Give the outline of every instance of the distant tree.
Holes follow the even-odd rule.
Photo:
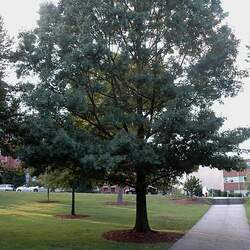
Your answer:
[[[6,76],[6,69],[10,63],[10,59],[12,51],[12,44],[11,40],[8,36],[3,24],[3,20],[0,15],[0,145],[1,153],[5,155],[14,154],[15,150],[15,147],[17,143],[17,139],[15,135],[17,131],[18,125],[18,119],[19,115],[18,114],[19,102],[14,95],[16,89],[7,84],[4,80]]]
[[[249,173],[246,177],[245,184],[246,191],[247,189],[249,193],[250,191],[250,174]]]
[[[240,79],[246,74],[237,68],[236,63],[238,41],[224,21],[225,16],[219,0],[178,0],[174,1],[152,0],[101,1],[97,0],[60,0],[58,5],[48,4],[41,7],[39,25],[34,31],[21,33],[19,47],[16,54],[18,74],[24,76],[32,72],[39,77],[39,84],[32,87],[42,92],[33,100],[40,104],[53,103],[52,114],[67,113],[77,120],[76,129],[80,124],[85,131],[96,139],[101,150],[95,156],[96,168],[105,168],[106,175],[121,186],[128,185],[136,188],[136,220],[134,229],[137,233],[150,231],[147,214],[146,193],[147,186],[173,175],[179,176],[193,171],[194,166],[200,165],[237,170],[243,162],[240,153],[239,144],[249,137],[249,129],[241,128],[231,131],[221,131],[224,119],[215,115],[211,108],[215,102],[222,101],[224,97],[235,96],[241,87]]]
[[[9,63],[11,49],[11,45],[12,43],[10,39],[7,34],[7,31],[5,30],[2,17],[0,15],[0,81],[2,82],[5,76],[6,76],[5,72],[7,67]],[[5,107],[3,106],[7,104],[3,101],[6,100],[2,97],[5,97],[4,92],[1,92],[1,109]]]
[[[55,190],[59,188],[60,189],[70,189],[72,190],[71,209],[71,215],[76,215],[75,202],[75,188],[76,182],[79,177],[77,175],[75,178],[75,172],[67,169],[63,171],[59,170],[49,171],[48,170],[43,174],[39,176],[38,181],[46,187],[47,187],[47,200],[49,203],[50,199],[50,189]]]
[[[47,201],[50,202],[50,191],[56,188],[57,186],[56,187],[56,182],[57,174],[51,172],[50,173],[48,168],[47,168],[44,174],[39,175],[38,180],[37,180],[39,184],[47,188]]]
[[[126,181],[127,177],[126,174],[123,173],[115,170],[116,171],[113,171],[109,169],[109,170],[105,172],[104,180],[110,185],[116,185],[118,184],[117,190],[118,190],[116,199],[116,203],[119,204],[123,204],[124,202],[124,189],[126,185]]]
[[[186,193],[190,196],[202,196],[202,186],[200,181],[199,178],[194,177],[196,176],[192,176],[188,178],[184,184],[184,187],[183,188]]]
[[[173,193],[176,189],[177,187],[180,183],[177,177],[178,176],[175,176],[171,178],[163,178],[157,182],[155,183],[155,187],[156,187],[164,193],[162,194],[169,194]]]
[[[124,191],[124,187],[120,186],[118,186],[117,201],[116,199],[117,204],[123,204],[124,202],[124,198],[123,200],[124,195],[123,197]]]

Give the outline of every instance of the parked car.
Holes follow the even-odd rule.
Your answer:
[[[47,190],[46,188],[37,186],[31,186],[31,187],[24,185],[25,186],[21,186],[16,188],[16,192],[46,192]]]
[[[94,193],[99,193],[100,192],[100,188],[96,186],[97,187],[92,188],[91,192]]]
[[[147,188],[147,194],[158,194],[158,189],[155,187],[149,185]]]
[[[126,188],[124,192],[126,193],[124,194],[136,194],[136,192],[135,188],[128,187],[130,188]]]
[[[11,184],[1,184],[0,187],[0,191],[14,191],[14,186]]]
[[[50,191],[58,193],[67,192],[71,192],[71,189],[67,188],[57,188],[53,189]]]
[[[158,189],[154,187],[149,185],[146,190],[146,193],[149,194],[158,194]],[[130,187],[125,189],[125,194],[136,194],[136,192],[135,188],[132,188]]]

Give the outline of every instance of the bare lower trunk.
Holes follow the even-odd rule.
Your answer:
[[[146,194],[146,183],[145,176],[143,173],[139,172],[137,172],[136,195],[136,223],[134,229],[136,232],[140,232],[144,233],[150,231],[151,231],[148,221],[147,211]]]
[[[50,199],[50,190],[48,186],[47,191],[47,200],[49,203]]]
[[[124,188],[120,186],[119,185],[117,197],[117,202],[118,204],[122,204],[123,202],[123,198]]]
[[[73,183],[72,188],[72,199],[71,210],[71,214],[72,216],[76,215],[75,212],[75,186]]]

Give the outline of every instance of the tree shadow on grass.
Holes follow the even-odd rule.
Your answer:
[[[37,201],[38,203],[45,204],[52,204],[61,203],[58,201],[54,201],[40,200],[42,201]]]

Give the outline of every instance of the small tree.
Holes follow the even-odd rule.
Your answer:
[[[47,169],[45,173],[39,176],[38,181],[40,183],[47,187],[47,200],[49,203],[50,199],[50,189],[54,190],[57,188],[68,189],[70,188],[72,193],[71,206],[71,215],[76,215],[75,202],[75,189],[77,181],[79,177],[78,175],[76,176],[75,172],[68,169],[64,170],[65,171]]]
[[[111,185],[117,185],[118,183],[118,191],[116,199],[116,203],[119,204],[123,204],[124,200],[124,188],[126,184],[127,175],[122,172],[116,171],[112,171],[108,170],[110,171],[105,171],[105,175],[104,178],[108,184],[109,183]]]
[[[202,194],[202,186],[200,181],[199,178],[194,177],[196,176],[190,176],[192,177],[188,178],[184,184],[184,188],[183,186],[184,191],[186,191],[189,196],[201,196]]]
[[[40,175],[39,174],[38,180],[39,184],[40,184],[47,188],[47,201],[50,202],[50,190],[57,188],[57,184],[56,180],[58,176],[57,173],[51,172],[50,173],[49,169],[46,169],[45,173]]]
[[[246,177],[245,184],[246,191],[247,189],[250,194],[250,174],[249,173]]]
[[[56,179],[56,183],[59,188],[70,188],[71,190],[71,215],[74,216],[76,215],[76,206],[75,195],[77,182],[79,179],[79,173],[78,173],[74,170],[70,169],[66,169],[66,170],[61,172],[57,171],[55,172],[57,175]]]

